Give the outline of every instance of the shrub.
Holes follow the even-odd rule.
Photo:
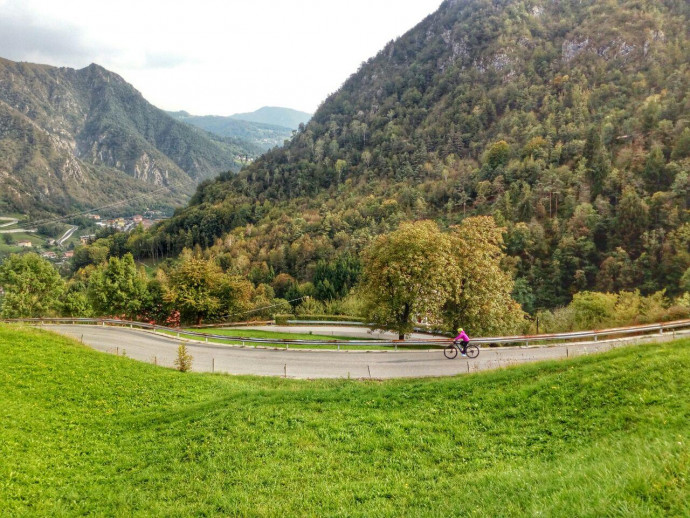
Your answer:
[[[615,313],[616,304],[618,299],[617,295],[608,293],[586,292],[582,292],[574,295],[571,305],[574,311],[574,320],[577,327],[581,329],[592,329],[612,320]]]
[[[181,372],[186,372],[192,369],[193,356],[188,352],[185,344],[180,344],[178,348],[177,357],[174,362],[175,368]]]
[[[689,319],[690,317],[690,306],[677,305],[673,305],[667,309],[662,321],[671,321]]]
[[[277,314],[274,316],[275,324],[278,325],[286,325],[288,324],[288,320],[294,318],[294,315],[290,314]]]
[[[539,311],[536,316],[539,320],[539,333],[549,333],[566,332],[574,330],[575,326],[575,314],[574,309],[570,306],[558,308],[553,311]],[[531,332],[536,332],[536,321],[531,328]]]
[[[362,316],[364,312],[364,304],[361,297],[359,297],[353,294],[351,294],[344,298],[328,301],[324,303],[325,310],[324,312],[329,315],[347,315]]]
[[[302,316],[300,315],[313,314],[323,314],[325,310],[323,303],[315,299],[311,298],[307,298],[300,304],[296,308],[296,314]]]
[[[678,306],[684,307],[690,309],[690,292],[687,292],[680,297],[675,300],[675,305]]]

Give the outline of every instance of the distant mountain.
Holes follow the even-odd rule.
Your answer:
[[[236,119],[232,116],[216,116],[212,115],[202,116],[192,115],[185,111],[166,112],[176,119],[222,137],[241,139],[264,151],[281,145],[292,136],[293,129],[287,127]]]
[[[197,182],[228,170],[238,170],[242,164],[257,155],[259,150],[236,140],[219,139],[175,120],[146,101],[139,92],[117,75],[95,64],[79,70],[26,63],[19,63],[0,58],[0,211],[40,212],[62,212],[106,203],[155,190],[155,198],[146,199],[146,204],[164,207],[179,204],[192,192]]]
[[[253,112],[247,113],[240,113],[229,116],[234,119],[286,127],[292,129],[297,129],[300,124],[306,124],[311,118],[312,114],[287,108],[275,107],[263,107]]]

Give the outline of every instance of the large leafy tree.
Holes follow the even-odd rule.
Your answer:
[[[137,270],[132,254],[127,253],[121,259],[117,257],[111,257],[108,262],[98,267],[92,275],[89,282],[88,295],[94,309],[99,315],[123,315],[129,318],[138,316],[147,298],[147,281],[145,273]]]
[[[168,277],[165,297],[172,307],[179,311],[182,321],[200,323],[205,319],[215,319],[237,315],[248,309],[252,293],[252,284],[241,277],[226,275],[213,259],[207,259],[186,249],[182,254],[180,263],[171,270]]]
[[[519,305],[511,296],[514,289],[514,282],[511,276],[502,266],[502,261],[505,257],[503,250],[503,229],[497,226],[492,217],[472,217],[466,219],[458,226],[453,229],[450,237],[458,264],[460,282],[454,284],[454,294],[448,298],[443,310],[445,326],[452,331],[461,326],[471,333],[477,335],[484,335],[496,333],[509,333],[518,331],[524,325],[524,314]]]
[[[65,285],[59,274],[50,263],[34,253],[22,255],[11,255],[0,267],[0,286],[4,287],[5,295],[2,305],[2,315],[9,318],[19,318],[49,316],[58,311],[60,298],[64,291]]]
[[[399,229],[391,234],[379,236],[364,254],[363,283],[360,288],[366,300],[366,316],[376,327],[398,331],[400,340],[412,330],[417,320],[423,318],[435,319],[446,301],[457,293],[456,287],[459,277],[458,263],[454,255],[452,243],[448,235],[441,232],[432,220],[401,224]]]

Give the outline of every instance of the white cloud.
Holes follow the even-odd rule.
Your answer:
[[[95,62],[120,74],[149,100],[164,109],[181,109],[200,114],[226,114],[253,110],[263,105],[286,106],[312,112],[329,93],[336,90],[361,62],[372,56],[390,40],[401,35],[437,8],[441,0],[351,0],[344,2],[316,0],[198,0],[192,2],[153,0],[121,0],[117,2],[99,2],[79,0],[0,0],[0,55],[9,59],[38,60],[54,65],[80,67]]]

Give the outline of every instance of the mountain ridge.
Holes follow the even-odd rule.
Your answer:
[[[114,193],[123,191],[132,194],[140,188],[145,192],[166,186],[167,191],[151,203],[172,206],[182,202],[197,182],[223,171],[240,168],[243,156],[256,156],[257,150],[248,151],[236,142],[222,140],[176,121],[146,101],[143,96],[120,76],[96,64],[79,69],[10,61],[0,58],[0,97],[3,119],[0,131],[4,160],[0,161],[0,177],[4,185],[1,203],[9,210],[34,211],[44,210],[62,212],[113,200]],[[42,134],[40,146],[32,146],[15,138],[19,134],[26,135],[31,125],[30,135]],[[23,148],[23,153],[14,153],[12,148]]]
[[[289,108],[270,106],[265,106],[251,112],[231,114],[229,118],[246,121],[285,127],[295,130],[302,124],[306,124],[312,116],[312,114]]]
[[[287,127],[235,119],[231,116],[203,115],[204,116],[194,115],[183,110],[174,112],[166,112],[173,118],[204,130],[215,135],[228,138],[241,139],[254,145],[262,152],[277,146],[283,145],[285,141],[292,137],[293,129]]]

